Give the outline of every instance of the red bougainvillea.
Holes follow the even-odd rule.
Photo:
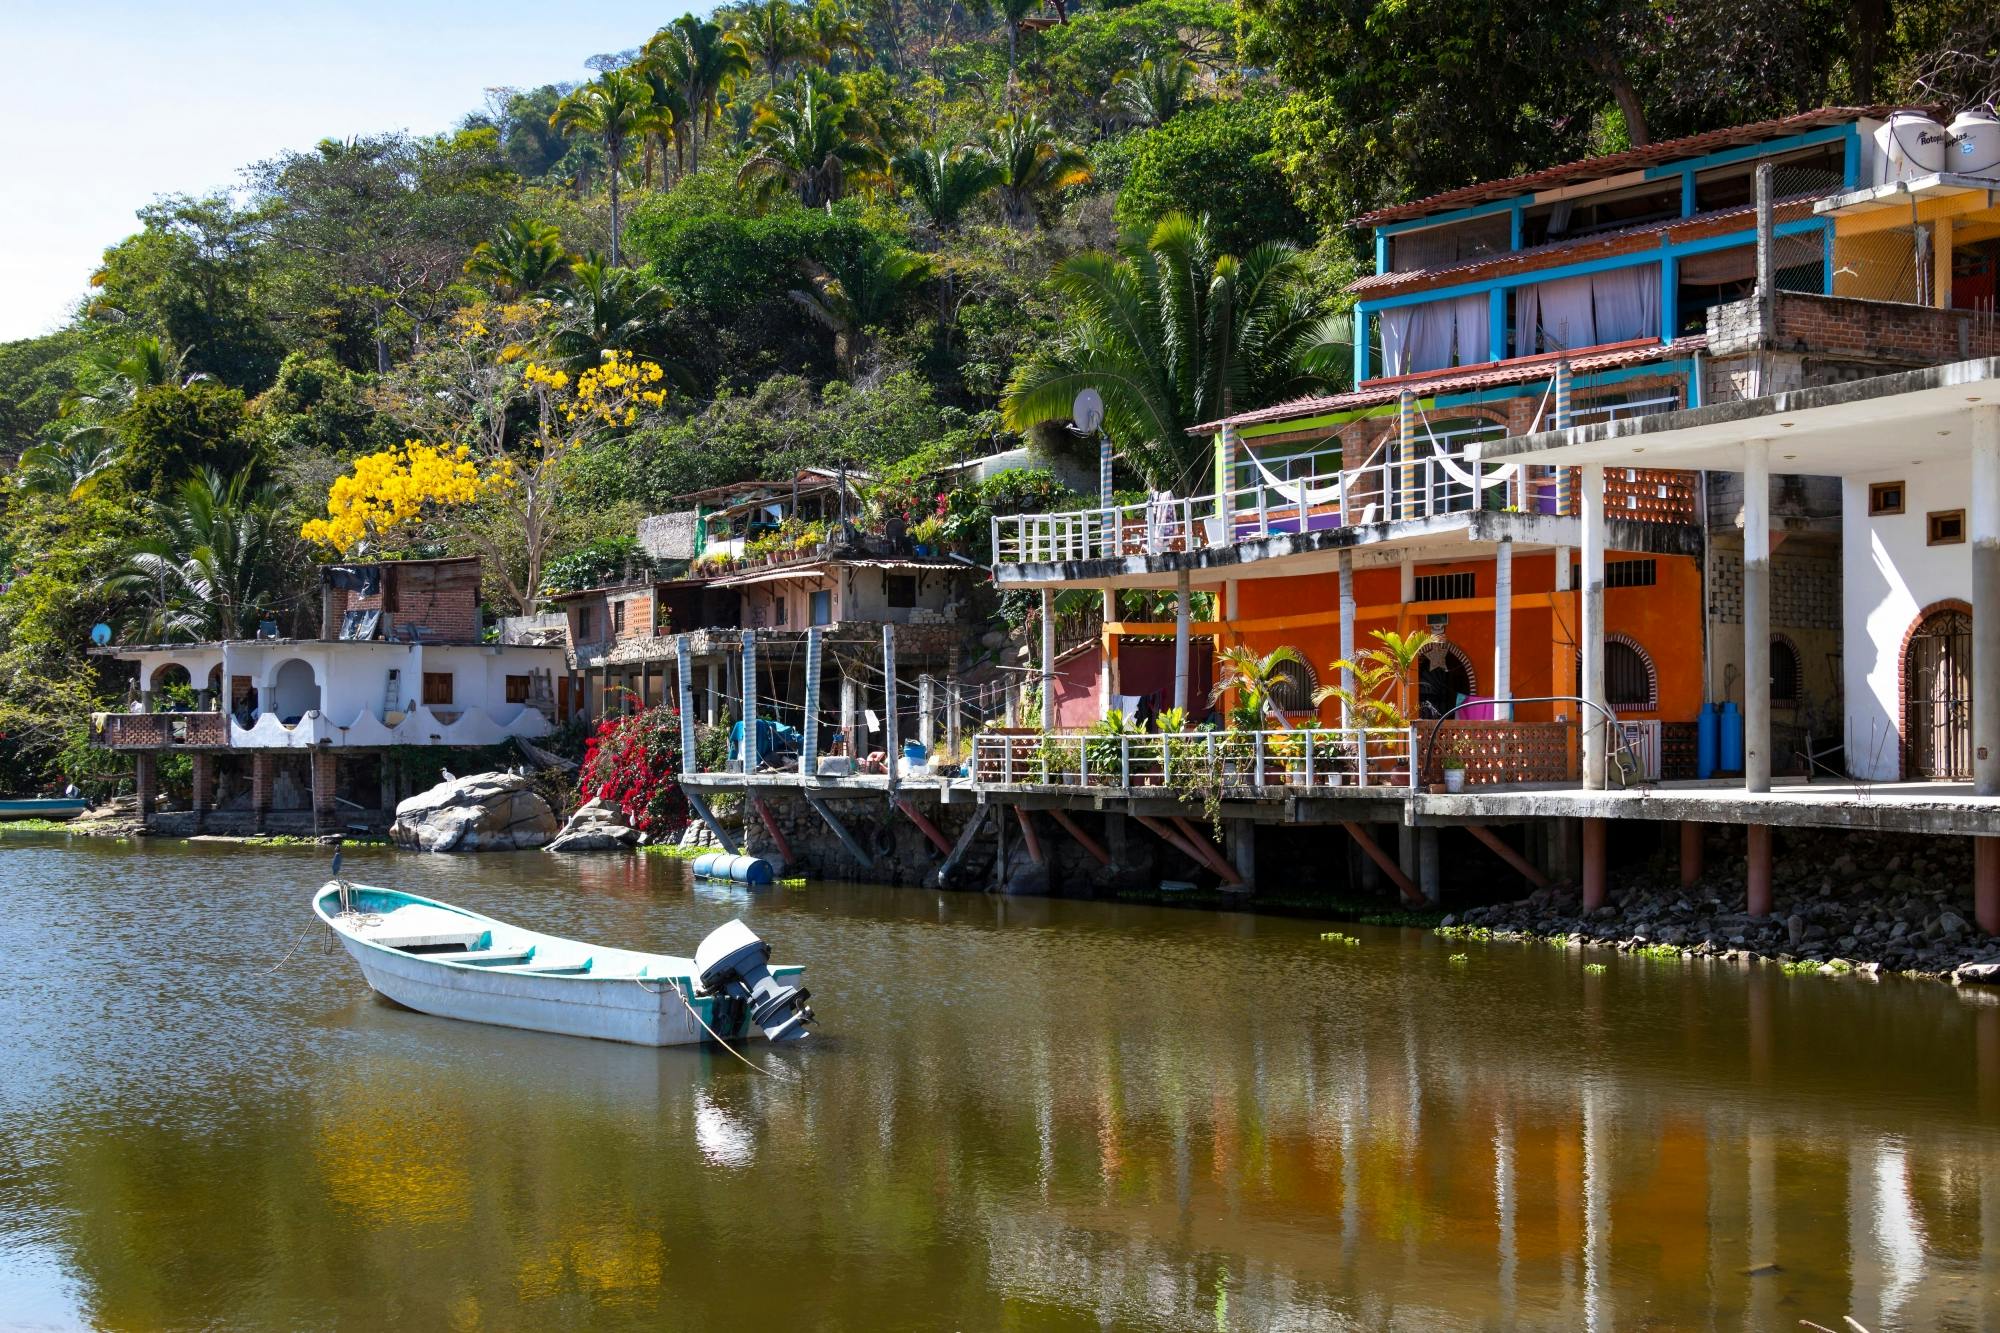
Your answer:
[[[680,758],[679,713],[663,706],[627,716],[605,718],[588,741],[578,780],[584,799],[602,799],[620,809],[629,825],[655,837],[677,834],[688,823],[688,807],[677,782]]]

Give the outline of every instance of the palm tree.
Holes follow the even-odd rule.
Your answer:
[[[721,92],[731,81],[753,69],[752,57],[738,34],[710,20],[687,13],[659,31],[646,45],[642,59],[649,69],[675,84],[690,113],[686,127],[693,165],[699,171],[702,137],[712,131],[718,114]]]
[[[922,256],[906,250],[879,248],[866,251],[857,259],[806,265],[809,288],[791,290],[788,295],[819,323],[834,333],[836,358],[842,377],[851,381],[873,343],[873,330],[883,326],[933,273],[931,262]]]
[[[503,299],[517,299],[540,293],[568,274],[573,257],[564,247],[559,230],[552,224],[526,218],[517,218],[503,225],[490,240],[479,242],[463,267],[468,275],[484,281]]]
[[[107,591],[145,597],[151,603],[142,614],[144,633],[154,642],[247,637],[265,608],[284,594],[296,551],[281,515],[283,498],[273,486],[253,486],[241,472],[227,480],[205,469],[162,500],[149,502],[146,510],[155,530],[129,545],[122,564],[104,580]]]
[[[929,145],[907,149],[892,162],[893,175],[906,187],[940,232],[954,228],[964,210],[1000,183],[1000,169],[993,157],[980,146],[967,144],[954,146]]]
[[[655,103],[652,87],[634,71],[621,69],[608,72],[564,97],[550,118],[550,125],[568,136],[584,132],[601,138],[607,156],[611,219],[610,262],[615,268],[620,262],[620,187],[627,146],[631,139],[653,133],[670,125],[670,114]]]
[[[837,0],[818,0],[804,18],[803,25],[810,48],[808,58],[822,68],[827,68],[841,51],[859,56],[866,54],[867,48],[864,26],[852,17],[845,6]]]
[[[1181,56],[1156,58],[1142,51],[1140,64],[1134,69],[1121,72],[1114,81],[1110,100],[1113,109],[1135,123],[1156,127],[1169,121],[1190,99],[1197,70],[1193,62]]]
[[[1412,673],[1435,638],[1426,630],[1418,629],[1406,634],[1382,629],[1371,633],[1379,645],[1359,653],[1354,660],[1344,659],[1332,663],[1331,672],[1352,672],[1355,687],[1351,690],[1336,686],[1321,687],[1314,694],[1315,706],[1332,699],[1341,702],[1347,725],[1408,729],[1410,722],[1406,706]]]
[[[1063,261],[1051,281],[1074,309],[1074,321],[1064,337],[1041,348],[1017,366],[1000,405],[1006,426],[1019,432],[1041,421],[1065,419],[1079,390],[1096,387],[1105,402],[1106,426],[1151,486],[1171,488],[1187,484],[1209,456],[1206,442],[1188,433],[1193,426],[1275,400],[1298,382],[1294,355],[1318,319],[1295,248],[1266,242],[1241,259],[1216,252],[1207,221],[1172,213],[1150,232],[1127,233],[1116,256],[1091,252]]]
[[[777,76],[781,67],[788,62],[808,57],[813,51],[813,38],[801,22],[797,11],[791,0],[762,0],[737,14],[734,30],[741,42],[763,67],[767,75],[767,98],[775,97]]]
[[[86,497],[117,463],[120,452],[117,442],[104,430],[93,426],[74,430],[61,440],[32,446],[21,453],[18,464],[18,480],[22,489],[76,500]]]
[[[1221,670],[1210,696],[1210,705],[1218,703],[1232,690],[1238,695],[1232,711],[1232,724],[1243,730],[1262,730],[1267,716],[1275,716],[1281,729],[1286,726],[1282,711],[1274,706],[1274,692],[1286,680],[1279,669],[1287,664],[1303,668],[1307,665],[1304,656],[1294,647],[1280,646],[1261,656],[1248,647],[1238,644],[1217,655]]]
[[[1089,180],[1091,174],[1083,151],[1061,139],[1053,126],[1031,111],[1000,118],[987,138],[987,145],[1000,169],[999,187],[1003,211],[1008,221],[1017,227],[1027,228],[1040,218],[1055,195],[1062,190]]]
[[[750,183],[761,193],[779,189],[793,190],[806,206],[816,208],[844,197],[852,181],[884,170],[887,159],[875,140],[875,129],[862,112],[840,95],[838,83],[807,77],[798,95],[781,97],[760,107],[750,134],[757,149],[739,170],[739,184]]]
[[[577,374],[599,364],[606,352],[617,348],[659,360],[671,370],[679,369],[663,359],[672,341],[671,302],[665,289],[640,271],[610,267],[593,257],[573,262],[571,280],[563,287],[549,337],[550,350],[563,368]]]

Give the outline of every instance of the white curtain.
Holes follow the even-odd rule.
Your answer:
[[[1518,344],[1529,352],[1591,346],[1597,341],[1591,294],[1591,278],[1586,275],[1535,284],[1522,288],[1518,316]]]
[[[1385,375],[1394,376],[1448,368],[1454,365],[1487,361],[1487,296],[1479,294],[1421,305],[1401,307],[1381,312],[1380,321]]]
[[[1620,342],[1643,337],[1657,337],[1660,331],[1660,268],[1650,264],[1606,271],[1591,276],[1596,325],[1597,341],[1603,343]]]

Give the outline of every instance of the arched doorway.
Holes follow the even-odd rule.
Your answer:
[[[294,725],[308,712],[320,707],[320,688],[311,665],[302,659],[288,659],[279,666],[273,678],[272,709],[286,727]]]
[[[1457,643],[1435,642],[1426,648],[1417,668],[1419,716],[1439,717],[1454,706],[1476,693],[1476,677],[1469,658]]]
[[[1904,774],[1913,779],[1968,779],[1971,775],[1972,642],[1970,614],[1960,608],[1945,608],[1926,615],[1910,635],[1903,660]]]

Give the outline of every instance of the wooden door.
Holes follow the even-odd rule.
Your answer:
[[[1912,636],[1905,661],[1905,775],[1914,779],[1965,779],[1971,776],[1971,617],[1960,611],[1948,610],[1929,616]]]

